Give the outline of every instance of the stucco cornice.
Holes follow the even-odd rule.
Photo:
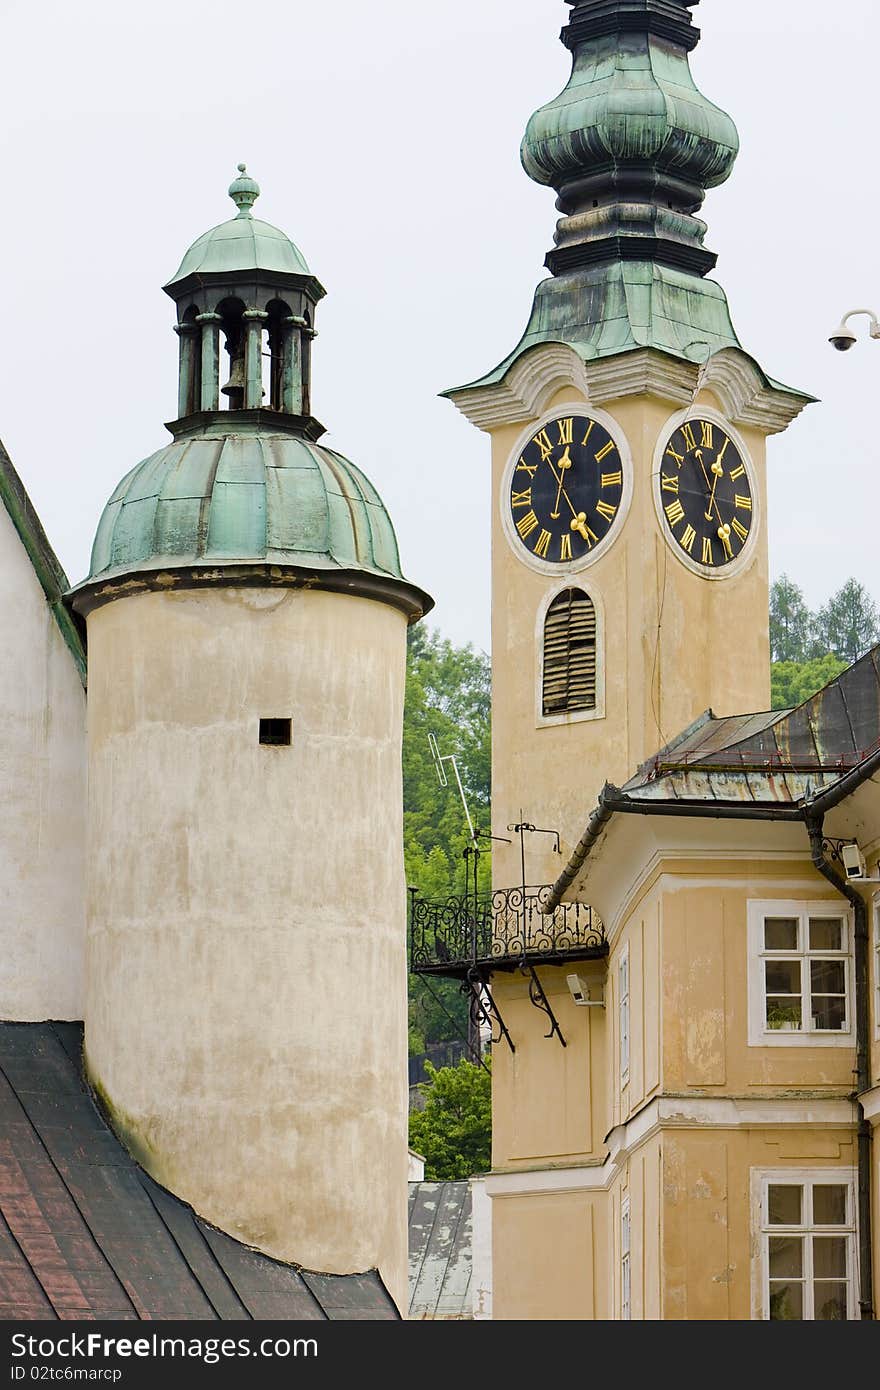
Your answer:
[[[648,395],[680,408],[693,405],[702,389],[713,391],[725,416],[733,423],[754,428],[766,435],[783,431],[810,402],[810,398],[770,383],[749,355],[734,347],[717,351],[702,365],[678,359],[651,347],[583,361],[575,350],[560,342],[538,345],[515,360],[499,383],[469,387],[447,393],[459,410],[478,428],[487,431],[538,417],[555,391],[572,386],[586,401],[598,405],[627,397]]]

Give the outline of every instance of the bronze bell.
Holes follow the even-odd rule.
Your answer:
[[[221,393],[228,396],[231,409],[242,408],[245,394],[245,366],[243,353],[239,353],[231,359],[231,364],[229,380],[220,388]]]

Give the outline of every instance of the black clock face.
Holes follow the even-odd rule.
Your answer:
[[[661,459],[659,479],[659,495],[665,524],[677,547],[708,574],[722,570],[737,559],[748,542],[754,518],[754,500],[749,471],[738,449],[723,427],[713,421],[697,418],[686,421],[670,434]]]
[[[525,446],[511,473],[508,503],[513,529],[521,545],[535,558],[551,565],[563,565],[585,560],[607,536],[619,518],[624,488],[624,466],[616,441],[598,421],[586,414],[563,414],[538,429]]]

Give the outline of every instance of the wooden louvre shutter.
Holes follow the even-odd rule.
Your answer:
[[[588,594],[578,589],[567,589],[558,594],[548,609],[544,626],[543,671],[543,715],[551,715],[573,711],[594,709],[596,705],[596,618],[594,605]]]

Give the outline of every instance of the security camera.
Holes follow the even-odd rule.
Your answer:
[[[867,873],[865,861],[859,846],[855,841],[841,846],[841,855],[847,879],[851,881],[865,880]]]
[[[850,329],[845,321],[842,321],[829,338],[830,343],[839,351],[843,352],[849,350],[857,340],[854,332]]]
[[[575,1004],[582,1007],[597,1007],[604,1008],[604,990],[600,985],[598,999],[590,999],[590,983],[578,974],[568,974],[566,978],[567,984]]]

